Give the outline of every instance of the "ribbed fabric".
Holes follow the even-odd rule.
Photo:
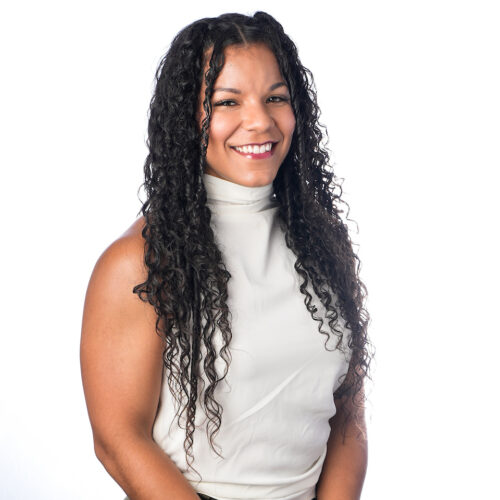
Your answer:
[[[345,355],[335,348],[337,337],[332,333],[325,350],[326,336],[318,332],[319,322],[313,320],[304,303],[305,296],[300,292],[301,279],[294,268],[295,256],[287,246],[277,218],[278,207],[273,195],[273,184],[250,188],[204,173],[209,207],[213,214],[211,224],[231,277],[228,284],[228,303],[232,316],[231,363],[227,377],[218,385],[214,398],[223,406],[222,425],[214,440],[224,459],[217,456],[210,447],[206,433],[207,420],[200,405],[197,410],[193,449],[195,460],[193,465],[202,476],[202,480],[187,468],[184,449],[185,429],[179,428],[175,414],[177,408],[164,377],[159,410],[154,424],[153,438],[175,463],[198,492],[223,500],[312,500],[324,460],[330,429],[328,421],[335,413],[333,394],[347,370],[351,353],[347,347],[349,331],[339,318],[339,327],[344,329]],[[308,289],[318,310],[316,315],[324,318],[324,308],[309,284]],[[221,376],[226,364],[218,358],[216,368]],[[223,345],[218,335],[217,346]],[[322,329],[328,331],[327,323]]]

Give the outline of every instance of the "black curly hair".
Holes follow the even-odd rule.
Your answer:
[[[278,207],[278,217],[282,226],[286,243],[296,256],[295,269],[302,281],[300,289],[306,306],[313,319],[319,322],[318,330],[329,339],[331,333],[336,334],[341,344],[343,332],[338,326],[339,313],[350,331],[349,347],[352,353],[349,369],[333,397],[352,397],[353,408],[361,409],[365,400],[363,385],[372,357],[367,332],[369,315],[364,306],[367,290],[359,278],[360,261],[356,254],[340,209],[342,188],[330,165],[319,117],[315,86],[311,72],[300,63],[296,47],[278,22],[269,14],[260,11],[251,16],[231,13],[196,21],[179,32],[160,63],[155,76],[155,90],[150,104],[144,186],[147,198],[140,209],[144,217],[145,262],[148,272],[147,280],[133,288],[133,292],[153,306],[157,314],[156,331],[165,339],[164,364],[167,369],[169,389],[179,404],[178,423],[182,428],[181,417],[186,412],[186,436],[184,444],[188,466],[193,462],[192,448],[197,399],[201,399],[203,409],[208,419],[207,436],[214,451],[214,436],[220,429],[223,409],[213,396],[217,385],[227,375],[230,363],[231,315],[227,305],[229,273],[224,263],[224,258],[215,241],[203,178],[205,172],[213,85],[224,64],[225,47],[264,43],[273,52],[290,93],[296,124],[290,148],[273,182]],[[322,331],[324,320],[316,316],[311,294],[306,290],[309,280],[325,308],[329,332]],[[220,378],[214,366],[218,356],[225,362],[225,372]],[[218,350],[213,338],[219,329],[224,345]],[[205,117],[200,128],[196,113],[202,103]],[[349,411],[343,418],[344,438],[347,424],[355,415]],[[199,103],[203,77],[206,84],[204,101]],[[200,374],[202,369],[209,383],[206,389]]]

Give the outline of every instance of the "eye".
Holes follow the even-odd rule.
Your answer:
[[[288,97],[284,96],[272,96],[268,98],[273,101],[270,102],[289,102],[290,99]]]
[[[219,101],[213,104],[216,106],[232,106],[231,102],[232,103],[235,103],[235,101],[231,100],[221,100],[223,101]]]

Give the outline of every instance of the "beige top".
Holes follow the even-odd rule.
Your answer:
[[[299,290],[301,280],[294,268],[295,256],[287,246],[277,220],[277,207],[272,184],[259,187],[246,187],[204,173],[213,228],[230,273],[228,305],[231,311],[233,336],[230,346],[232,359],[227,377],[217,387],[215,398],[223,407],[222,425],[214,441],[222,450],[223,460],[211,450],[206,433],[206,417],[200,406],[197,410],[193,449],[194,466],[202,476],[202,480],[187,468],[184,449],[185,430],[179,428],[174,418],[176,407],[164,378],[161,400],[153,431],[154,439],[170,457],[197,491],[221,500],[251,499],[310,500],[315,496],[315,489],[326,454],[326,446],[330,431],[329,419],[336,413],[332,394],[340,384],[339,378],[346,373],[351,353],[347,346],[349,332],[340,318],[339,325],[346,332],[343,343],[347,354],[334,349],[338,338],[332,333],[325,350],[326,335],[318,333],[319,322],[313,320],[304,303],[305,296]],[[325,310],[309,285],[319,315],[324,315]],[[224,364],[219,358],[216,368],[222,376]],[[329,331],[326,323],[322,331]]]

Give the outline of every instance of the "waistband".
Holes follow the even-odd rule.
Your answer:
[[[198,496],[203,500],[218,500],[215,498],[204,494],[198,493]],[[317,500],[317,498],[316,497],[311,500]]]

